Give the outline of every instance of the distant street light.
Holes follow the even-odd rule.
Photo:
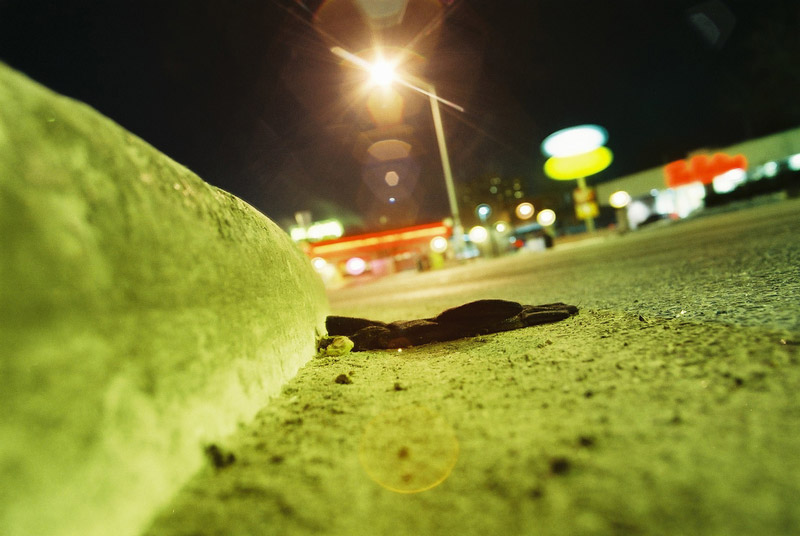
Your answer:
[[[556,220],[556,216],[554,211],[550,209],[543,209],[537,216],[537,223],[544,227],[548,227],[552,225]]]
[[[525,220],[530,219],[533,215],[535,211],[533,204],[528,202],[524,202],[519,204],[516,208],[515,212],[518,218]]]
[[[453,222],[454,251],[457,255],[463,251],[463,228],[460,218],[457,200],[443,128],[439,106],[440,102],[463,113],[464,108],[452,102],[437,96],[435,88],[432,84],[408,74],[399,75],[394,70],[394,66],[386,60],[380,60],[375,63],[371,63],[340,47],[336,46],[331,48],[332,53],[350,63],[369,72],[374,83],[386,85],[396,82],[415,91],[423,94],[429,97],[435,132],[437,139],[451,215]]]

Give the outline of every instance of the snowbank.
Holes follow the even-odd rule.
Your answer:
[[[203,447],[233,431],[239,422],[248,421],[314,354],[317,331],[322,331],[328,306],[321,283],[300,251],[276,225],[246,203],[214,187],[87,106],[54,94],[0,63],[0,355],[3,417],[0,421],[0,535],[131,535],[139,533],[155,512],[203,462]]]

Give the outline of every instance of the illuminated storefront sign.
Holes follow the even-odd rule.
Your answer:
[[[721,153],[716,153],[711,156],[707,155],[697,155],[685,160],[680,160],[667,164],[664,168],[665,180],[667,187],[672,188],[697,182],[704,184],[711,184],[715,178],[735,169],[746,170],[748,165],[745,155],[740,154],[732,156]]]

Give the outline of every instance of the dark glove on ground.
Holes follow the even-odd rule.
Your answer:
[[[343,335],[349,337],[354,343],[353,351],[400,348],[516,329],[534,325],[559,321],[567,318],[578,311],[576,306],[559,303],[540,305],[522,305],[515,302],[493,299],[472,302],[446,310],[432,318],[387,323],[360,318],[337,316],[327,316],[326,325],[329,336]]]

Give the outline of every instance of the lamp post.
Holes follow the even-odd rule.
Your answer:
[[[463,112],[464,108],[438,96],[433,85],[412,75],[405,74],[400,76],[395,73],[390,65],[385,62],[374,65],[338,46],[330,48],[332,53],[350,63],[371,73],[375,82],[387,85],[395,82],[429,97],[435,133],[437,140],[453,226],[453,235],[454,239],[453,248],[456,255],[460,254],[463,250],[463,227],[461,222],[449,158],[439,106],[440,102],[457,110]]]

